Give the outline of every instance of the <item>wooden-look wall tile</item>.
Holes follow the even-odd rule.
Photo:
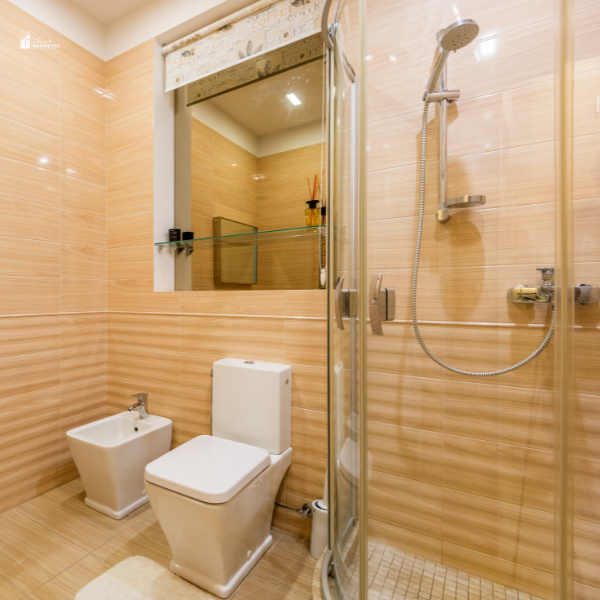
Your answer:
[[[4,318],[0,319],[0,358],[43,352],[49,352],[58,350],[60,345],[60,316],[32,316]]]
[[[78,212],[61,210],[60,216],[61,234],[62,242],[66,244],[84,246],[88,246],[105,249],[106,248],[107,234],[107,224],[105,218],[88,214],[83,212]]]
[[[327,412],[327,369],[324,367],[319,367],[296,364],[292,365],[292,407],[313,411]]]
[[[60,170],[61,174],[75,177],[97,185],[106,186],[107,162],[104,153],[97,152],[93,150],[79,146],[69,141],[61,140],[60,147]]]
[[[178,386],[180,382],[180,374],[181,370],[178,352],[174,352],[160,348],[145,348],[126,346],[119,346],[115,344],[111,344],[108,349],[108,366],[109,378],[116,377],[152,382],[169,386]]]
[[[53,53],[49,54],[44,50],[29,52],[23,52],[16,42],[18,37],[13,40],[0,36],[0,76],[10,79],[36,92],[42,89],[51,99],[58,100],[59,96],[59,71],[58,64],[52,60]],[[3,8],[8,4],[4,1]],[[3,19],[3,24],[7,21]]]
[[[369,467],[381,472],[436,485],[440,485],[444,471],[442,466],[443,436],[439,433],[371,421],[369,425]]]
[[[110,218],[118,217],[132,214],[151,211],[154,207],[154,181],[152,177],[140,180],[128,181],[119,185],[107,188],[107,213]]]
[[[153,110],[154,106],[154,72],[149,72],[141,77],[137,77],[128,81],[124,80],[116,87],[111,85],[110,94],[111,95],[106,104],[106,121],[108,125],[122,119],[126,119],[138,113]]]
[[[70,279],[62,278],[60,281],[60,304],[62,312],[99,311],[103,311],[107,310],[107,284],[106,280],[100,279]]]
[[[65,278],[90,278],[105,279],[107,274],[106,249],[87,246],[80,246],[68,243],[62,243],[60,247],[61,249],[61,276]]]
[[[138,147],[135,152],[128,151],[116,153],[108,156],[106,166],[106,183],[109,188],[117,186],[121,186],[129,182],[145,179],[153,177],[154,163],[154,150],[153,143],[149,145]]]
[[[327,318],[327,297],[326,290],[311,290],[309,291],[285,290],[285,314],[289,317],[316,317]]]
[[[227,355],[207,355],[189,352],[185,345],[182,345],[182,350],[180,354],[181,374],[181,385],[190,388],[212,392],[212,373],[213,363],[223,358],[227,358]],[[206,349],[211,351],[211,348]]]
[[[67,177],[61,174],[60,179],[60,204],[62,209],[84,213],[100,217],[106,217],[106,188],[74,177]]]
[[[327,365],[327,341],[326,337],[327,325],[325,320],[289,319],[285,319],[285,355],[286,359],[289,363],[300,364],[323,367]]]
[[[60,319],[61,329],[61,345],[62,349],[75,348],[85,346],[94,346],[107,343],[107,315],[104,313],[83,313],[75,314],[61,315]]]
[[[392,475],[373,470],[370,474],[368,489],[369,493],[369,517],[383,523],[387,523],[397,527],[440,539],[442,531],[442,488],[438,486]]]
[[[216,317],[191,316],[181,315],[181,341],[182,347],[191,352],[204,352],[208,350],[212,353],[246,359],[261,360],[272,362],[282,362],[286,355],[286,336],[283,320],[260,317]]]
[[[575,414],[573,427],[574,433],[574,451],[576,456],[580,456],[596,460],[600,460],[600,402],[597,396],[578,394],[575,398]]]
[[[80,414],[92,411],[96,411],[102,409],[106,410],[107,402],[107,385],[106,376],[102,375],[91,379],[82,380],[71,383],[61,385],[60,390],[60,407],[61,419],[65,420]]]
[[[153,277],[153,254],[154,248],[150,245],[145,246],[131,247],[126,247],[114,249],[109,249],[107,253],[108,267],[108,279],[125,279],[148,278]]]
[[[109,60],[106,64],[107,86],[110,90],[114,88],[116,89],[131,81],[145,77],[154,72],[154,40],[149,40]]]
[[[416,555],[424,559],[433,561],[438,563],[442,563],[442,542],[439,538],[428,536],[418,533],[413,530],[409,530],[373,519],[369,519],[368,525],[369,529],[369,539],[380,542],[394,548],[397,548]]]
[[[1,396],[0,401],[0,439],[10,434],[17,434],[25,430],[36,427],[48,422],[55,422],[60,419],[61,411],[61,390],[59,385],[53,387],[45,388],[10,396]]]
[[[0,116],[0,156],[26,163],[33,166],[41,167],[54,171],[59,171],[59,138],[28,126]]]
[[[60,202],[59,193],[59,174],[53,171],[34,166],[9,158],[0,157],[0,182],[4,196],[17,198],[49,206],[59,206]]]
[[[45,422],[35,427],[30,427],[23,431],[8,434],[0,439],[0,450],[2,457],[0,464],[0,478],[2,478],[25,469],[33,465],[56,457],[59,453],[59,441],[60,429],[59,420]]]
[[[60,77],[60,100],[61,104],[78,111],[99,122],[104,122],[106,109],[108,104],[107,99],[95,89],[91,82],[77,77],[64,70],[61,70]]]
[[[95,88],[104,89],[106,80],[105,75],[105,62],[99,57],[75,43],[63,35],[60,35],[60,64],[61,72],[66,72],[79,78]]]
[[[108,155],[120,152],[129,151],[134,153],[138,147],[153,143],[154,137],[154,112],[153,107],[143,112],[138,111],[127,118],[107,124],[106,129],[106,151]]]
[[[57,101],[40,93],[34,92],[8,78],[0,77],[0,114],[5,117],[54,136],[60,135],[59,105]]]
[[[101,154],[106,153],[106,136],[104,120],[100,121],[94,119],[80,111],[65,105],[61,104],[60,110],[61,140],[69,142]]]
[[[285,308],[286,293],[282,291],[235,291],[215,290],[213,291],[206,291],[201,294],[190,292],[182,292],[182,313],[224,314],[284,316]]]
[[[105,376],[107,371],[107,347],[105,343],[93,346],[89,346],[67,349],[61,351],[61,361],[60,370],[61,384],[66,384],[81,380],[93,379],[99,377]]]
[[[112,249],[119,248],[137,246],[150,245],[154,242],[154,211],[149,211],[129,215],[125,215],[117,217],[112,217],[107,220],[108,230],[108,248]]]
[[[60,249],[59,244],[34,241],[28,241],[28,253],[15,252],[15,243],[21,243],[17,238],[0,237],[0,274],[10,276],[33,277],[58,277],[60,272]]]
[[[383,323],[384,336],[374,336],[368,331],[367,344],[367,353],[368,371],[373,372],[394,373],[400,375],[409,373],[413,376],[422,377],[431,377],[441,379],[443,370],[426,356],[416,338],[412,326],[398,323]],[[422,335],[431,351],[438,356],[443,352],[443,332],[439,326],[433,325],[421,325],[420,330]]]
[[[180,351],[180,315],[152,315],[124,313],[111,313],[108,317],[108,338],[109,344],[125,346],[143,347],[175,351]]]
[[[301,453],[327,457],[327,413],[325,412],[308,410],[300,408],[292,408],[292,447]]]
[[[60,352],[45,352],[4,359],[0,360],[0,397],[9,396],[57,386],[60,382]]]
[[[4,512],[51,490],[60,485],[59,474],[59,456],[57,455],[47,460],[36,463],[19,472],[13,473],[0,479],[0,512]]]
[[[599,549],[600,537],[600,524],[597,522],[593,523],[586,521],[575,520],[574,527],[574,571],[576,580],[586,585],[592,586],[597,589],[600,588],[600,553]]]
[[[444,387],[444,431],[448,434],[549,451],[554,451],[554,420],[553,393],[545,390],[527,389],[469,382],[457,382],[453,381]]]
[[[443,423],[443,383],[441,379],[417,377],[387,373],[369,372],[367,376],[367,386],[369,402],[368,411],[369,420],[426,430],[442,432]]]
[[[576,518],[597,523],[600,522],[600,507],[597,501],[598,495],[600,491],[600,461],[582,457],[577,457],[574,461],[573,465],[574,475],[574,491],[573,495],[574,503],[574,513]]]
[[[574,161],[574,180],[578,182],[574,190],[574,197],[576,200],[583,199],[596,198],[600,197],[600,183],[597,176],[598,168],[597,149],[600,142],[600,134],[584,136],[575,138],[573,143]]]
[[[0,276],[0,285],[2,289],[2,295],[0,295],[0,314],[24,314],[57,313],[60,309],[60,298],[61,284],[58,277],[53,278],[9,277]]]
[[[180,292],[154,292],[154,281],[152,277],[148,279],[116,279],[108,281],[108,311],[142,312],[157,312],[180,313]]]
[[[327,459],[313,454],[307,454],[294,450],[293,453],[292,463],[286,477],[286,490],[290,493],[315,499],[319,499],[323,497],[324,487],[327,465]]]
[[[56,208],[3,196],[0,196],[0,235],[3,236],[52,242],[57,242],[60,238],[60,221],[59,210]]]

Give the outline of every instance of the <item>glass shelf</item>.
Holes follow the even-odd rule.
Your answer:
[[[317,238],[319,234],[325,235],[326,231],[326,225],[319,226],[292,228],[230,235],[226,236],[198,238],[197,239],[174,242],[156,242],[154,245],[158,246],[159,250],[166,246],[171,253],[176,249],[180,251],[184,250],[188,251],[204,246],[212,246],[216,243],[222,243],[226,242],[228,246],[233,244],[242,246],[253,245],[271,241],[303,238],[308,239],[313,238]]]

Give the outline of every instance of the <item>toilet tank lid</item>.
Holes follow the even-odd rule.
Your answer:
[[[145,480],[149,482],[204,502],[215,504],[228,501],[259,474],[270,465],[270,454],[264,449],[217,437],[205,435],[194,438],[147,465],[145,472]]]

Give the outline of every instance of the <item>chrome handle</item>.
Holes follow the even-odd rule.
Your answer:
[[[379,301],[381,289],[381,284],[383,275],[380,273],[376,273],[372,276],[370,291],[369,316],[373,335],[383,336],[383,330],[381,324]]]
[[[375,273],[372,278],[370,290],[369,315],[373,335],[383,336],[383,330],[380,322],[387,321],[393,321],[395,318],[395,290],[390,288],[382,288],[382,282],[383,274],[379,273]]]
[[[343,331],[344,329],[341,306],[340,306],[342,294],[342,286],[345,278],[341,275],[338,279],[335,290],[334,302],[335,310],[335,317],[338,329],[338,330]]]
[[[130,397],[137,399],[140,404],[145,405],[147,404],[148,398],[148,393],[137,393],[139,394],[134,394]]]

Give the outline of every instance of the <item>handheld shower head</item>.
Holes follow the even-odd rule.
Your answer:
[[[479,30],[478,24],[473,20],[467,19],[463,19],[452,24],[445,29],[441,30],[437,35],[440,50],[438,58],[431,73],[429,80],[426,86],[426,90],[429,94],[434,91],[439,79],[450,51],[456,51],[466,46],[474,40],[478,34]]]

